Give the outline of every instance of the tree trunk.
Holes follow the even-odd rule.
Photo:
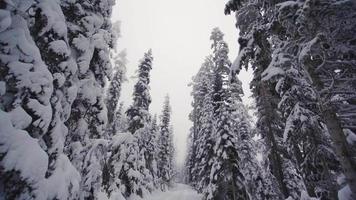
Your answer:
[[[325,123],[332,140],[332,144],[335,152],[337,156],[342,168],[347,182],[352,192],[352,199],[356,199],[356,164],[351,151],[351,146],[347,142],[346,138],[339,120],[336,115],[336,111],[334,107],[330,104],[325,104],[321,102],[320,97],[319,99],[320,109]],[[323,83],[313,69],[313,68],[309,63],[305,62],[306,70],[311,80],[313,85],[318,92],[324,89],[324,85]]]
[[[273,167],[271,170],[272,170],[272,174],[276,177],[280,189],[285,198],[289,197],[289,192],[284,181],[282,162],[280,155],[278,152],[278,148],[277,144],[271,124],[273,123],[273,118],[269,115],[274,112],[272,107],[269,101],[269,99],[272,95],[269,90],[264,84],[267,84],[265,83],[261,83],[260,87],[260,91],[261,97],[263,100],[264,107],[266,110],[266,115],[270,116],[266,116],[266,123],[268,130],[266,133],[267,139],[267,144],[270,149],[270,154],[269,159]]]

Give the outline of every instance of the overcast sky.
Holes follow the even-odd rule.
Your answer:
[[[228,43],[230,50],[230,60],[234,60],[238,52],[237,33],[234,16],[224,16],[224,10],[225,0],[117,0],[116,5],[113,11],[113,20],[121,20],[121,37],[118,42],[118,49],[127,49],[129,64],[127,65],[129,81],[124,84],[121,100],[125,101],[125,107],[131,104],[133,87],[135,80],[129,78],[134,75],[139,61],[147,50],[152,48],[154,60],[151,75],[151,89],[152,103],[150,107],[152,113],[160,114],[162,107],[164,96],[168,93],[170,97],[172,109],[172,122],[174,129],[174,139],[176,148],[178,164],[182,164],[185,158],[187,138],[191,125],[188,116],[192,109],[191,105],[192,99],[190,95],[191,89],[188,84],[199,69],[205,57],[211,53],[210,48],[211,42],[209,39],[211,31],[214,27],[219,27],[225,35],[224,39]],[[243,72],[238,76],[243,83],[245,94],[245,100],[250,96],[248,85],[251,78],[249,73]]]

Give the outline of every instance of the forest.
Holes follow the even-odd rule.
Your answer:
[[[156,98],[151,95],[152,72],[155,68],[155,50],[147,49],[139,61],[132,61],[136,67],[135,77],[129,80],[127,53],[118,41],[122,36],[120,22],[112,20],[114,6],[120,6],[120,0],[0,0],[0,200],[220,200],[356,200],[356,0],[216,0],[226,8],[221,10],[221,15],[234,15],[238,48],[238,53],[233,60],[229,58],[229,45],[224,38],[225,34],[216,24],[209,34],[209,54],[199,59],[203,61],[189,83],[183,82],[178,84],[189,85],[192,102],[189,116],[182,116],[190,120],[191,125],[185,145],[187,149],[184,164],[177,164],[177,153],[181,147],[175,143],[174,137],[177,133],[173,121],[172,97],[167,93],[162,102],[160,113],[156,114],[149,107]],[[243,100],[244,92],[239,75],[244,69],[252,73],[252,80],[249,84],[254,104],[248,105]],[[128,107],[123,97],[123,85],[133,79],[134,83]]]

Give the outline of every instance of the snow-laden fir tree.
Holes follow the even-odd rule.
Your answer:
[[[77,68],[76,64],[70,56],[65,19],[58,2],[48,1],[5,1],[1,3],[0,32],[0,59],[1,71],[0,75],[1,95],[0,105],[1,113],[0,121],[1,149],[0,180],[2,187],[1,196],[7,199],[67,199],[79,191],[79,174],[71,164],[67,156],[63,154],[64,142],[67,132],[67,127],[63,124],[69,117],[71,104],[75,97],[75,86],[72,81]]]
[[[271,44],[275,38],[270,37],[269,29],[272,25],[270,16],[274,12],[276,2],[272,1],[244,1],[230,0],[226,6],[225,13],[228,14],[232,11],[236,11],[237,26],[240,31],[240,36],[239,40],[240,48],[239,54],[233,64],[233,74],[236,73],[244,67],[252,66],[254,77],[251,83],[251,88],[256,101],[257,117],[257,129],[265,142],[268,154],[270,167],[266,168],[271,170],[278,183],[278,187],[281,192],[276,192],[281,195],[280,199],[291,197],[289,198],[298,199],[306,190],[305,185],[297,165],[294,161],[294,155],[289,154],[283,141],[283,134],[284,120],[278,108],[278,103],[281,99],[275,89],[275,83],[267,81],[262,81],[262,73],[268,67],[272,61],[271,54],[275,46]]]
[[[218,28],[214,28],[211,36],[213,53],[206,60],[193,80],[193,90],[192,94],[194,99],[194,109],[191,116],[193,123],[191,138],[187,159],[188,179],[195,188],[204,194],[204,199],[250,199],[250,194],[241,167],[238,149],[238,135],[236,119],[234,112],[240,104],[236,104],[235,101],[241,101],[241,97],[242,93],[241,84],[236,78],[233,82],[229,79],[231,63],[228,58],[228,48],[223,39],[223,34]]]
[[[228,91],[230,87],[228,77],[230,73],[230,69],[231,63],[228,57],[228,47],[226,43],[223,39],[223,34],[218,28],[213,29],[210,39],[213,41],[212,48],[213,52],[212,57],[214,65],[213,72],[213,103],[215,126],[213,130],[212,136],[215,143],[213,149],[213,153],[214,157],[210,174],[209,184],[205,192],[206,199],[219,199],[223,198],[232,200],[239,199],[249,199],[248,194],[243,175],[241,171],[239,162],[240,158],[237,148],[237,134],[234,130],[234,125],[232,115],[233,110]]]
[[[228,101],[231,105],[234,131],[237,136],[237,148],[239,155],[239,163],[241,171],[245,179],[244,183],[246,186],[251,199],[261,200],[272,199],[280,199],[279,189],[275,189],[276,181],[270,173],[264,173],[263,169],[260,165],[257,160],[257,150],[256,143],[253,139],[256,133],[251,124],[251,118],[248,114],[248,110],[246,106],[242,103],[241,97],[243,93],[242,86],[241,82],[234,76],[231,76],[231,82],[229,88],[229,96]]]
[[[140,61],[137,72],[137,82],[134,87],[133,98],[133,105],[130,106],[126,112],[126,113],[129,118],[129,125],[128,130],[133,134],[138,130],[144,127],[149,120],[150,117],[148,112],[151,101],[151,97],[149,93],[150,87],[149,88],[150,78],[150,72],[152,68],[152,63],[153,59],[151,50],[150,50],[144,54],[144,58]]]
[[[108,118],[107,129],[108,135],[112,135],[116,134],[118,130],[116,128],[115,124],[118,119],[116,118],[118,113],[117,114],[117,109],[119,109],[119,101],[122,84],[126,79],[125,75],[126,71],[127,58],[126,57],[126,51],[123,51],[113,56],[114,63],[112,80],[110,82],[109,87],[107,93],[106,101],[107,109],[109,112],[107,114]]]
[[[192,93],[196,106],[193,111],[197,117],[196,122],[194,128],[197,132],[196,138],[194,142],[196,150],[196,156],[194,156],[194,168],[192,168],[191,173],[194,174],[196,184],[196,188],[201,192],[203,191],[209,182],[210,171],[212,163],[214,142],[212,136],[212,132],[214,127],[213,122],[213,106],[212,102],[213,88],[212,82],[213,76],[213,63],[211,57],[207,57],[205,61],[193,81],[193,91]]]
[[[173,157],[174,153],[173,140],[173,133],[170,125],[171,121],[171,109],[169,101],[169,96],[167,95],[164,102],[163,107],[162,113],[160,117],[159,134],[157,140],[157,172],[159,188],[163,191],[167,190],[172,184],[174,172],[174,168]]]
[[[42,137],[45,144],[45,148],[49,156],[49,168],[45,176],[54,181],[53,190],[58,192],[46,191],[52,194],[53,198],[64,199],[77,195],[72,193],[73,183],[70,182],[75,180],[77,185],[79,180],[79,174],[75,175],[70,171],[73,167],[66,155],[63,152],[65,139],[68,133],[68,129],[64,124],[69,118],[71,110],[71,105],[75,98],[76,84],[74,79],[76,79],[77,65],[71,54],[70,46],[68,40],[67,29],[64,15],[59,4],[51,1],[38,1],[37,5],[33,7],[33,12],[34,22],[31,27],[30,30],[36,44],[39,48],[42,57],[53,77],[53,92],[51,98],[52,116],[48,132]],[[63,188],[58,189],[57,184],[63,185]],[[63,179],[59,182],[58,178]],[[64,169],[62,166],[66,166]],[[78,188],[73,188],[77,190]]]
[[[342,182],[343,189],[339,193],[339,198],[352,199],[356,198],[356,162],[355,157],[356,151],[355,140],[350,138],[356,137],[353,131],[355,124],[355,103],[356,95],[354,90],[355,82],[355,45],[351,42],[355,40],[356,21],[354,14],[356,9],[356,5],[354,1],[323,1],[319,2],[308,1],[304,2],[298,2],[291,4],[286,2],[278,4],[278,20],[287,34],[291,36],[287,38],[282,38],[287,47],[297,43],[299,48],[293,50],[292,58],[294,63],[302,74],[301,79],[308,84],[313,90],[315,94],[315,100],[318,106],[315,112],[319,113],[329,133],[324,138],[330,138],[332,141],[333,149],[342,167],[345,178]],[[275,33],[279,36],[280,32]],[[304,106],[301,102],[299,105]]]
[[[158,173],[157,164],[157,155],[159,151],[158,145],[159,127],[157,120],[157,116],[155,114],[151,119],[150,125],[149,136],[148,138],[147,136],[147,144],[145,157],[146,163],[146,167],[150,172],[152,176],[153,185],[155,188],[159,188],[158,181],[159,178],[157,174]]]
[[[286,154],[292,155],[292,162],[299,164],[299,170],[304,179],[309,195],[330,199],[336,199],[336,185],[335,176],[338,172],[338,165],[335,159],[335,154],[344,170],[346,186],[339,193],[339,197],[345,195],[348,190],[355,188],[354,183],[355,172],[353,154],[354,154],[352,126],[354,107],[353,100],[355,96],[352,87],[354,83],[354,70],[352,64],[354,48],[351,42],[354,38],[355,22],[353,14],[348,15],[343,13],[354,13],[355,5],[354,1],[276,1],[263,1],[259,3],[252,1],[232,1],[228,3],[226,11],[238,10],[236,14],[240,30],[244,30],[241,35],[246,37],[239,40],[242,48],[236,62],[237,68],[248,63],[252,64],[261,59],[261,51],[271,58],[266,67],[259,69],[265,71],[264,79],[274,82],[279,81],[276,85],[277,92],[282,98],[279,104],[282,113],[282,120],[285,124],[284,137],[287,143]],[[268,42],[259,42],[268,37]],[[271,50],[267,53],[266,50],[269,45]],[[330,148],[332,143],[334,148]]]
[[[303,174],[306,186],[310,195],[320,197],[324,199],[333,199],[337,198],[337,189],[336,176],[339,170],[339,164],[331,147],[330,138],[327,130],[325,126],[322,122],[321,116],[317,113],[317,95],[303,75],[303,70],[298,68],[291,59],[285,58],[285,60],[293,62],[279,63],[276,58],[272,58],[277,60],[275,65],[270,65],[263,74],[264,79],[270,79],[276,77],[269,74],[271,67],[279,67],[286,72],[281,78],[277,78],[278,82],[276,86],[276,91],[280,94],[282,98],[278,106],[286,120],[283,139],[287,144],[289,154],[295,154],[295,161],[300,167],[300,169]],[[288,45],[284,45],[286,48],[283,55],[288,56]],[[282,55],[277,53],[275,55]]]
[[[111,32],[111,12],[114,2],[111,0],[94,0],[86,1],[82,0],[76,1],[62,0],[61,6],[67,22],[68,30],[68,39],[69,43],[72,48],[72,54],[78,66],[78,70],[76,84],[78,85],[77,92],[77,96],[72,105],[72,110],[67,124],[70,134],[67,138],[68,147],[67,151],[72,162],[80,172],[82,177],[81,182],[81,186],[80,199],[98,199],[102,192],[102,171],[106,160],[107,144],[105,133],[107,119],[107,115],[104,92],[105,81],[111,74],[110,50],[113,46],[115,38]]]
[[[149,106],[151,102],[151,98],[149,93],[150,73],[152,66],[152,61],[153,59],[151,49],[148,52],[144,54],[144,58],[140,61],[137,72],[137,82],[134,87],[133,98],[133,103],[126,112],[128,120],[128,126],[127,130],[134,136],[134,138],[130,146],[130,152],[126,162],[120,173],[120,177],[123,177],[123,184],[125,187],[124,197],[135,197],[139,196],[142,197],[153,189],[153,176],[150,171],[146,166],[147,148],[147,144],[146,142],[150,136],[150,121]]]
[[[123,102],[120,102],[120,103],[116,111],[115,112],[115,120],[113,121],[114,125],[113,123],[114,128],[113,128],[117,133],[124,132],[127,130],[128,122],[127,117],[124,110],[125,110]]]

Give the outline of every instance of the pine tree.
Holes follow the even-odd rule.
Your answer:
[[[13,199],[20,198],[36,198],[38,190],[36,189],[40,183],[46,176],[48,156],[43,150],[35,139],[38,139],[47,132],[51,117],[50,99],[52,94],[53,88],[52,82],[53,78],[47,67],[41,58],[40,51],[31,37],[25,16],[17,15],[13,12],[14,8],[9,5],[5,5],[4,15],[3,20],[7,20],[8,24],[2,24],[0,35],[1,45],[1,68],[0,66],[1,74],[1,121],[0,130],[1,136],[1,184],[3,185],[5,198]],[[25,12],[26,8],[16,7],[19,12]],[[18,152],[18,156],[10,153],[12,152]],[[31,165],[25,165],[32,162],[36,162]],[[30,173],[25,173],[25,168]],[[36,153],[31,155],[30,151]],[[22,6],[21,2],[18,6]],[[12,164],[7,164],[11,161]]]
[[[116,134],[117,131],[115,125],[115,121],[119,119],[116,118],[116,111],[118,108],[118,106],[120,95],[122,84],[125,80],[126,67],[127,61],[126,55],[126,51],[123,51],[113,57],[115,66],[114,67],[114,72],[113,77],[110,83],[107,93],[106,103],[108,112],[108,121],[107,125],[108,127],[107,129],[108,135],[112,135]]]
[[[340,163],[346,178],[346,183],[351,191],[350,198],[356,198],[356,161],[354,156],[356,153],[356,149],[354,144],[348,142],[343,129],[347,129],[351,130],[355,123],[354,106],[352,103],[355,99],[355,93],[353,89],[355,80],[355,68],[353,67],[355,48],[350,42],[355,38],[354,34],[356,21],[352,13],[356,11],[356,6],[355,2],[351,1],[340,2],[336,1],[326,1],[319,4],[312,2],[304,2],[302,11],[299,6],[300,13],[295,13],[296,19],[300,23],[298,28],[302,28],[306,31],[298,31],[299,35],[294,34],[291,39],[294,41],[298,40],[301,44],[297,54],[300,65],[304,68],[307,75],[312,81],[312,85],[318,95],[318,101],[322,118],[327,128],[331,138],[335,153]],[[317,27],[318,32],[310,30],[310,26]],[[323,14],[312,14],[315,12],[321,12],[322,10]],[[284,11],[281,7],[280,12]]]
[[[214,120],[213,105],[213,87],[212,83],[213,75],[213,64],[212,59],[208,57],[202,66],[196,77],[195,84],[193,89],[195,94],[194,99],[198,102],[200,107],[198,115],[199,117],[198,119],[200,124],[196,141],[197,154],[195,158],[195,167],[192,172],[195,173],[198,178],[196,179],[197,184],[196,186],[198,190],[202,192],[206,187],[209,182],[210,171],[212,166],[213,158],[213,148],[215,143],[213,142],[212,132],[214,128],[213,118]]]
[[[335,1],[269,1],[259,2],[231,0],[227,5],[226,12],[237,11],[237,22],[242,34],[240,54],[235,63],[236,69],[249,63],[253,65],[263,58],[260,53],[266,51],[267,65],[259,70],[259,75],[264,79],[257,79],[256,83],[268,80],[271,84],[276,86],[276,92],[281,96],[281,100],[276,99],[282,115],[281,120],[284,125],[284,139],[286,143],[284,154],[292,156],[290,160],[297,165],[305,183],[309,195],[329,199],[336,199],[336,176],[339,170],[336,156],[346,174],[348,187],[353,189],[355,168],[351,167],[355,161],[351,156],[354,152],[352,145],[348,144],[342,128],[352,130],[353,108],[353,91],[343,88],[351,88],[354,73],[350,63],[353,58],[349,41],[354,37],[350,32],[354,31],[354,26],[345,26],[340,23],[355,24],[353,17],[342,14],[347,9],[351,14],[355,9],[355,4],[350,1],[339,2]],[[263,44],[263,38],[269,38]],[[286,191],[282,186],[282,191],[286,195]],[[314,170],[320,167],[324,170]],[[257,97],[262,98],[257,92]],[[343,111],[348,114],[342,115]],[[343,190],[348,190],[345,186]],[[333,150],[329,147],[334,146]]]
[[[115,119],[113,123],[114,129],[116,133],[125,132],[127,130],[128,122],[127,116],[125,115],[124,111],[124,107],[123,102],[121,102],[118,107],[115,113]]]
[[[53,181],[55,184],[66,185],[60,190],[54,187],[53,192],[47,191],[53,195],[53,198],[64,199],[77,195],[76,193],[71,191],[75,184],[74,189],[78,190],[79,180],[79,174],[75,169],[75,174],[69,170],[74,169],[68,158],[63,152],[65,139],[68,133],[68,129],[64,123],[69,117],[71,110],[71,105],[75,97],[72,91],[76,86],[74,80],[76,78],[77,66],[74,59],[72,58],[68,40],[66,23],[60,5],[57,3],[46,1],[39,1],[37,5],[33,7],[33,16],[35,20],[30,29],[32,35],[36,44],[39,48],[42,57],[53,77],[53,92],[50,100],[52,109],[52,116],[48,131],[42,138],[46,146],[46,150],[49,155],[49,168],[46,173],[46,178]],[[62,177],[62,183],[58,183],[58,177]],[[61,169],[63,165],[69,166],[64,170]]]
[[[149,94],[149,87],[150,79],[149,74],[152,67],[152,62],[153,58],[151,49],[144,55],[144,58],[140,62],[138,69],[138,80],[134,87],[133,100],[133,105],[128,109],[126,113],[129,118],[129,125],[128,130],[133,134],[139,129],[144,127],[145,123],[148,119],[149,116],[148,113],[149,106],[151,102],[151,98]]]
[[[267,146],[270,165],[269,169],[276,178],[281,192],[278,194],[283,194],[282,198],[286,198],[290,197],[296,199],[306,190],[304,182],[300,173],[297,168],[296,163],[292,162],[294,155],[290,155],[287,151],[282,139],[284,125],[282,116],[278,109],[278,103],[280,99],[275,90],[275,83],[266,81],[262,81],[262,72],[272,63],[271,52],[273,51],[274,45],[270,43],[270,33],[268,28],[279,28],[272,25],[270,16],[275,12],[275,1],[263,1],[259,2],[249,1],[242,1],[230,0],[226,7],[225,13],[228,14],[232,11],[236,11],[237,26],[240,31],[240,36],[239,40],[240,48],[239,54],[233,64],[233,74],[238,72],[243,67],[248,68],[250,63],[254,72],[254,77],[251,83],[251,88],[256,101],[257,113],[258,113],[257,128]],[[275,38],[271,38],[273,43]]]
[[[157,166],[157,173],[159,180],[159,185],[161,190],[164,191],[168,189],[172,184],[174,168],[173,163],[174,148],[173,145],[173,135],[172,130],[170,126],[171,118],[171,108],[169,102],[169,96],[167,95],[164,102],[162,113],[160,117],[160,122],[158,142]]]
[[[111,30],[111,12],[114,1],[98,0],[87,1],[81,0],[76,2],[63,0],[61,6],[67,22],[68,27],[68,37],[69,43],[72,48],[78,68],[77,91],[77,96],[72,105],[72,109],[69,120],[66,123],[69,129],[70,137],[67,138],[68,147],[67,151],[72,162],[80,172],[82,176],[81,185],[80,199],[84,199],[88,198],[95,199],[103,192],[102,187],[102,171],[105,164],[107,147],[108,143],[103,138],[107,138],[105,130],[107,126],[107,113],[104,96],[104,92],[105,80],[111,76],[110,50],[115,42]]]
[[[147,139],[147,146],[145,158],[146,162],[146,167],[150,172],[152,176],[152,181],[153,185],[152,189],[157,188],[158,188],[158,177],[157,160],[158,148],[158,144],[159,128],[157,122],[157,117],[155,114],[152,119],[149,128],[150,126],[149,133]]]
[[[232,76],[230,85],[229,90],[229,101],[231,105],[232,111],[231,115],[233,119],[233,125],[237,140],[237,151],[238,151],[240,160],[239,165],[241,172],[243,175],[245,180],[244,183],[245,184],[251,199],[279,199],[280,197],[279,190],[274,188],[277,185],[270,173],[264,173],[256,158],[257,156],[257,148],[255,143],[252,138],[256,134],[251,125],[251,120],[248,114],[247,108],[242,102],[241,96],[243,95],[242,84],[235,76]]]
[[[0,105],[1,111],[1,160],[0,181],[4,189],[2,196],[7,199],[67,199],[78,192],[80,176],[68,159],[63,153],[64,141],[67,134],[67,127],[63,124],[68,118],[70,111],[70,106],[74,98],[72,80],[76,70],[76,65],[70,57],[65,20],[58,2],[43,1],[29,1],[25,2],[19,1],[7,1],[2,3],[1,29],[0,33],[1,49],[0,67],[1,95]],[[27,12],[28,8],[32,12]]]
[[[237,104],[232,103],[236,100],[241,101],[240,95],[242,94],[241,82],[236,79],[231,83],[229,79],[231,63],[228,58],[228,49],[227,45],[223,40],[223,34],[218,28],[214,28],[211,35],[213,53],[206,60],[193,80],[193,87],[194,109],[190,116],[193,123],[190,148],[188,154],[187,165],[189,180],[196,189],[204,194],[204,199],[249,199],[249,194],[241,167],[238,149],[237,133],[235,127],[236,123],[232,116]]]
[[[120,173],[120,177],[124,177],[124,185],[127,187],[124,197],[135,196],[139,196],[141,197],[146,193],[153,189],[153,177],[146,165],[145,155],[147,155],[147,142],[146,144],[147,135],[150,134],[150,116],[148,112],[151,99],[149,92],[149,87],[150,79],[149,74],[152,67],[152,61],[153,59],[151,50],[144,54],[144,58],[140,62],[138,69],[138,80],[134,87],[133,98],[133,104],[126,112],[128,119],[128,131],[135,137],[130,148],[130,159],[127,160],[126,166]]]

